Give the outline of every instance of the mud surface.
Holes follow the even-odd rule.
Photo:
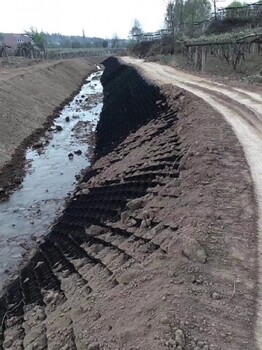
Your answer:
[[[221,116],[199,99],[181,89],[168,86],[162,92],[155,86],[147,82],[133,69],[119,65],[113,60],[105,62],[107,75],[103,82],[105,92],[103,119],[107,115],[111,122],[108,134],[113,136],[114,149],[104,138],[102,128],[98,133],[96,162],[85,175],[78,194],[74,197],[33,258],[1,300],[2,340],[4,349],[93,349],[129,350],[133,349],[222,350],[255,350],[255,307],[257,264],[256,214],[251,177],[242,149],[230,127]],[[113,94],[121,82],[121,96],[128,101],[131,94],[141,87],[141,93],[132,95],[133,112]],[[126,72],[130,72],[128,84],[124,84],[121,77],[126,77]],[[126,135],[122,140],[121,132]]]

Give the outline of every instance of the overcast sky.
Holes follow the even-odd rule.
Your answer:
[[[67,35],[82,35],[83,29],[86,36],[94,36],[107,38],[111,38],[114,33],[123,38],[126,38],[134,20],[136,17],[141,23],[144,31],[154,31],[163,27],[163,22],[166,4],[169,0],[1,0],[1,11],[0,32],[10,32],[21,33],[33,26],[39,30],[50,33],[59,33]],[[217,2],[219,7],[225,6],[232,1],[229,0],[222,0]]]

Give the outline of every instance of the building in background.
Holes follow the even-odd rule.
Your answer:
[[[26,34],[15,34],[9,33],[11,34],[4,34],[3,43],[5,45],[8,47],[8,53],[10,54],[14,54],[16,51],[19,45],[24,44],[32,43],[33,45],[33,40]]]

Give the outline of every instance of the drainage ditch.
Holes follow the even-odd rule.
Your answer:
[[[0,202],[0,220],[1,224],[0,233],[1,238],[0,247],[1,260],[0,265],[0,290],[10,272],[14,270],[24,254],[38,241],[40,237],[47,233],[52,222],[60,215],[65,205],[65,201],[72,195],[76,185],[76,177],[78,178],[80,172],[90,165],[94,143],[94,132],[102,107],[102,86],[100,82],[101,70],[89,76],[78,94],[61,112],[53,127],[48,130],[43,137],[26,152],[27,166],[27,174],[22,183],[6,202]]]

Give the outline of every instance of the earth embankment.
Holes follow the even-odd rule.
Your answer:
[[[1,125],[0,132],[0,169],[6,161],[10,161],[15,150],[23,141],[44,124],[49,116],[53,114],[58,107],[79,88],[84,78],[94,69],[94,65],[90,63],[85,59],[76,59],[72,60],[43,63],[25,68],[13,69],[0,72],[0,98],[1,104],[0,121]]]

